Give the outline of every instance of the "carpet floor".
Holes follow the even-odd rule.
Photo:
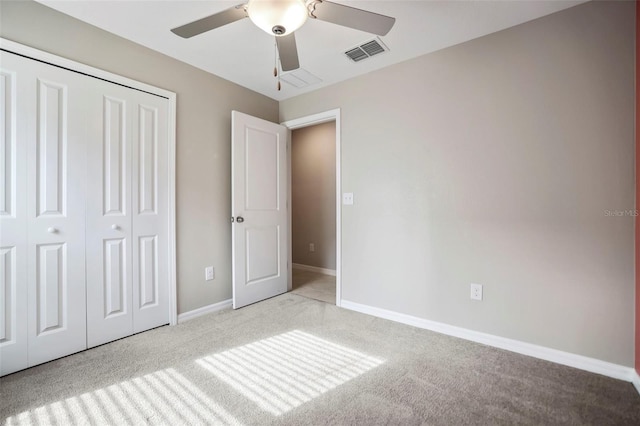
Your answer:
[[[7,424],[122,424],[325,425],[417,425],[512,424],[640,425],[640,397],[631,384],[606,377],[357,313],[290,293],[235,311],[230,310],[203,316],[173,327],[162,327],[0,378],[0,418]]]

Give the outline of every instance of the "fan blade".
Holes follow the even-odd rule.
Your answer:
[[[343,5],[323,0],[320,2],[315,3],[315,8],[311,10],[310,16],[320,20],[382,36],[386,35],[391,29],[395,22],[395,18]]]
[[[184,38],[189,38],[211,30],[242,19],[248,17],[245,8],[246,4],[242,4],[225,10],[223,11],[175,28],[171,30],[173,33]]]
[[[283,71],[289,71],[297,69],[300,67],[299,62],[296,43],[295,37],[295,33],[283,36],[277,36],[276,39],[280,60]]]

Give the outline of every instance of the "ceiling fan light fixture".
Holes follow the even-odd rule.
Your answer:
[[[287,35],[292,33],[304,24],[308,16],[308,11],[304,0],[249,0],[247,8],[247,13],[254,24],[269,34],[279,36]]]

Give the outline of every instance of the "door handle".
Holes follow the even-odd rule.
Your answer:
[[[244,222],[244,218],[242,216],[238,216],[236,219],[237,224],[238,223],[242,223]]]

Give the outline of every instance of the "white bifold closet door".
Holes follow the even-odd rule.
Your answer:
[[[95,112],[90,115],[90,131],[93,142],[88,148],[88,164],[93,165],[88,180],[87,207],[87,342],[91,347],[164,324],[169,323],[168,262],[168,198],[165,171],[167,167],[167,132],[161,129],[167,122],[167,102],[164,98],[103,82],[98,83],[99,96],[94,97],[90,107]]]
[[[37,100],[30,104],[26,117],[29,146],[27,152],[27,212],[28,242],[27,263],[28,301],[28,359],[31,366],[84,349],[86,345],[85,236],[86,141],[83,137],[84,121],[83,105],[89,94],[83,90],[84,77],[58,68],[41,65],[36,68],[33,75],[24,74],[34,84],[18,85],[27,91],[18,95]],[[28,120],[35,120],[34,126]]]
[[[0,374],[6,374],[161,325],[169,323],[168,158],[168,103],[167,99],[5,52],[0,52]]]
[[[41,363],[86,348],[85,237],[85,197],[86,168],[83,105],[88,95],[83,89],[83,76],[9,54],[2,54],[2,138],[0,151],[2,155],[2,197],[4,204],[0,224],[0,249],[3,257],[0,287],[2,298],[0,317],[1,321],[0,366],[3,372]]]
[[[17,73],[12,65],[7,63],[0,63],[0,373],[5,374],[25,367],[29,364],[26,358],[27,348],[27,303],[27,223],[26,141],[24,117],[20,117],[20,124],[18,124],[17,103]]]

